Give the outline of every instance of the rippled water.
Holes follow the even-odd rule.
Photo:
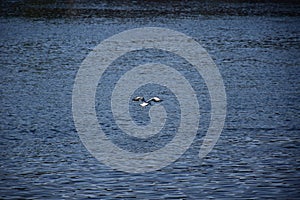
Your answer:
[[[299,197],[299,174],[300,108],[299,104],[300,90],[300,68],[299,12],[295,11],[298,5],[222,3],[215,8],[213,3],[206,5],[205,9],[188,9],[194,5],[181,5],[176,0],[171,9],[167,3],[158,4],[154,2],[145,8],[146,15],[135,17],[134,10],[139,14],[143,6],[118,4],[93,5],[93,10],[86,4],[75,4],[82,10],[71,9],[71,14],[62,9],[59,15],[44,5],[49,13],[41,16],[40,9],[36,9],[37,16],[30,15],[30,6],[25,13],[18,13],[14,7],[9,7],[7,16],[2,13],[0,18],[1,104],[1,124],[0,197],[6,199],[14,198],[57,199],[83,198],[108,199],[123,199],[136,197],[140,199],[206,199],[210,198],[223,199],[254,198],[290,199]],[[218,66],[226,87],[227,99],[227,116],[225,126],[218,143],[207,157],[200,161],[198,155],[202,139],[207,130],[210,117],[210,105],[208,93],[204,83],[184,61],[164,52],[153,51],[147,52],[133,52],[112,63],[117,66],[122,66],[118,71],[108,70],[103,81],[108,87],[98,88],[96,99],[97,116],[104,123],[106,134],[116,143],[129,151],[138,152],[149,151],[161,147],[173,137],[178,111],[178,102],[168,89],[154,85],[141,88],[136,94],[142,91],[149,96],[159,93],[166,100],[169,96],[172,100],[164,104],[175,116],[175,123],[169,122],[165,129],[168,137],[151,141],[141,141],[141,145],[117,131],[112,131],[115,125],[111,120],[109,108],[101,98],[100,91],[108,95],[113,83],[122,73],[134,65],[147,62],[152,59],[172,65],[188,78],[199,92],[201,118],[200,127],[196,139],[187,152],[174,163],[158,171],[141,174],[130,174],[111,169],[92,157],[81,142],[75,128],[72,116],[72,90],[76,74],[82,61],[92,49],[104,39],[127,29],[150,26],[163,27],[182,32],[198,41],[210,54]],[[150,118],[132,104],[130,109],[137,124],[147,124]],[[179,12],[184,6],[186,12]],[[121,15],[116,14],[120,10]]]

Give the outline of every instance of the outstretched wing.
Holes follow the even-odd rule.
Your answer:
[[[144,97],[138,96],[132,99],[134,101],[144,101]]]
[[[158,97],[153,97],[146,101],[147,102],[153,101],[156,102],[161,102],[162,100]]]

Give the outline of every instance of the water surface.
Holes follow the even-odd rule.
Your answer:
[[[300,109],[299,102],[300,92],[299,65],[300,61],[299,20],[298,4],[258,3],[253,4],[239,3],[222,3],[192,4],[180,4],[178,0],[171,3],[164,2],[160,4],[151,1],[146,5],[114,3],[89,4],[85,2],[74,4],[24,4],[18,1],[3,3],[0,25],[1,102],[0,139],[1,150],[0,171],[0,197],[6,199],[14,198],[55,199],[82,199],[86,198],[105,199],[124,199],[137,197],[139,199],[206,199],[210,198],[223,199],[245,199],[254,198],[290,199],[299,197],[299,174]],[[173,99],[164,104],[176,121],[167,123],[165,130],[167,134],[149,141],[135,141],[135,145],[131,145],[133,141],[117,130],[113,131],[115,125],[111,119],[109,105],[101,103],[100,98],[109,98],[109,93],[114,81],[130,68],[153,59],[173,66],[186,76],[199,93],[198,98],[201,108],[201,117],[200,128],[195,140],[188,151],[176,162],[158,171],[144,174],[130,174],[111,169],[92,157],[81,142],[75,128],[72,116],[72,91],[75,77],[82,61],[92,49],[104,39],[127,29],[150,26],[163,27],[182,32],[198,41],[210,54],[219,68],[225,84],[227,95],[227,116],[225,126],[219,141],[211,153],[204,159],[200,161],[198,155],[202,139],[207,130],[210,117],[210,104],[207,89],[202,79],[184,60],[164,52],[155,51],[130,53],[112,64],[119,67],[120,71],[108,70],[103,81],[108,87],[98,87],[97,114],[107,128],[106,133],[116,143],[129,151],[138,152],[150,151],[161,147],[173,137],[178,113],[178,102],[168,89],[154,85],[140,89],[147,95],[159,94],[163,97]],[[144,125],[148,123],[149,118],[138,108],[131,104],[132,115],[137,124]],[[107,92],[107,96],[101,97],[100,92]]]

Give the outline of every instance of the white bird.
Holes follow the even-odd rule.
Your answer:
[[[143,102],[139,105],[142,107],[146,107],[145,106],[151,105],[151,101],[157,102],[161,102],[162,100],[158,97],[153,97],[149,99],[146,101],[145,101],[144,97],[138,96],[134,98],[131,100],[136,101],[141,101]]]

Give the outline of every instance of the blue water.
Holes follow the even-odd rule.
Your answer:
[[[120,17],[115,13],[98,14],[88,17],[82,13],[76,17],[76,14],[57,16],[53,15],[31,16],[28,13],[5,15],[0,18],[0,62],[1,66],[0,103],[1,108],[0,131],[1,158],[0,163],[0,198],[5,199],[83,199],[87,198],[104,199],[125,199],[129,198],[146,199],[263,199],[297,199],[300,195],[299,151],[300,137],[300,59],[299,18],[293,6],[282,6],[280,12],[264,12],[270,8],[279,8],[277,4],[264,5],[260,10],[252,4],[223,3],[217,13],[208,3],[206,9],[212,12],[202,15],[192,10],[174,12],[168,7],[159,7],[155,13],[149,12],[151,6],[144,8],[150,13],[136,17],[132,16],[131,9],[124,5],[107,4],[108,8],[128,10],[128,16],[120,11]],[[93,48],[103,40],[122,31],[133,28],[149,26],[163,27],[181,32],[195,39],[207,50],[217,65],[223,78],[227,95],[227,115],[224,129],[218,142],[211,153],[204,160],[199,160],[198,155],[202,139],[208,128],[210,116],[210,105],[207,90],[203,81],[179,59],[154,51],[148,57],[143,54],[130,54],[115,63],[125,69],[152,59],[163,61],[170,59],[170,65],[176,65],[191,83],[198,86],[201,114],[200,128],[194,142],[185,154],[174,163],[157,171],[141,174],[132,174],[114,170],[97,161],[86,149],[82,143],[75,128],[72,115],[72,91],[76,74],[83,60]],[[169,137],[157,138],[145,145],[131,145],[133,141],[117,131],[107,132],[111,139],[125,149],[135,152],[150,151],[161,147],[172,138],[176,123],[170,122],[165,130],[170,132]],[[107,71],[108,78],[102,80],[109,85],[124,72]],[[153,93],[168,94],[168,89],[155,86],[147,87],[149,96]],[[149,119],[131,106],[131,110],[138,117],[136,123],[147,124]],[[98,102],[97,112],[98,118],[105,117],[103,113],[109,106]],[[225,12],[234,8],[250,8],[245,14]],[[169,112],[175,112],[178,105],[173,95]],[[139,11],[138,5],[129,5]],[[107,123],[111,122],[108,114]]]

